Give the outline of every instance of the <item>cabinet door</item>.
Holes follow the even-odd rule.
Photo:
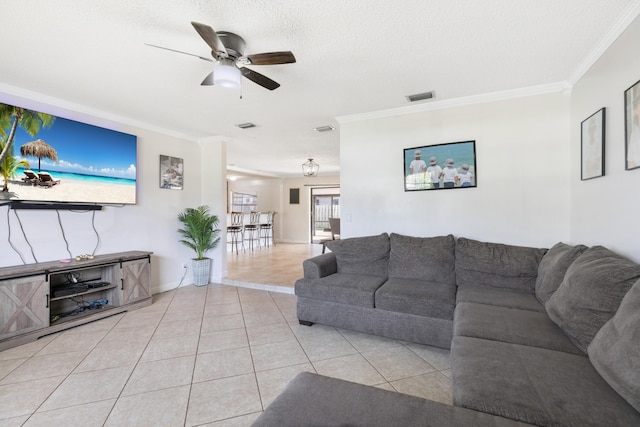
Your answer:
[[[0,281],[0,340],[49,326],[49,284],[46,280],[45,275],[40,275],[23,278],[4,280]]]
[[[122,262],[122,280],[120,304],[124,305],[151,297],[150,272],[150,260],[145,258],[141,260]]]

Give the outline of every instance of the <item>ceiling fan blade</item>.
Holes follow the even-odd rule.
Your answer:
[[[208,26],[208,25],[195,22],[191,22],[192,25],[198,33],[208,45],[212,50],[212,54],[217,58],[227,58],[228,54],[225,47],[212,27]]]
[[[203,57],[198,55],[186,52],[173,49],[161,46],[145,43],[145,45],[152,47],[170,51],[186,55],[193,56],[206,61],[210,62],[214,62],[214,60],[210,58]]]
[[[257,84],[269,90],[273,90],[279,87],[280,84],[261,74],[248,68],[242,67],[240,70],[243,76],[247,78]]]
[[[213,72],[212,72],[208,74],[202,82],[201,85],[204,86],[213,86],[214,84],[213,76]]]
[[[270,65],[291,63],[295,63],[296,61],[295,57],[292,52],[288,51],[283,51],[279,52],[273,52],[257,54],[249,55],[245,57],[249,59],[251,65]]]

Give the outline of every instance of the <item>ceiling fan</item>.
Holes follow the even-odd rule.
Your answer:
[[[277,88],[281,85],[269,78],[245,66],[250,65],[271,65],[293,63],[297,61],[291,51],[283,51],[263,53],[248,55],[244,55],[245,41],[238,35],[230,32],[222,31],[216,32],[208,25],[196,22],[190,23],[211,49],[211,55],[213,59],[156,45],[146,44],[150,46],[197,57],[203,60],[220,63],[215,70],[205,77],[201,84],[205,86],[218,85],[229,87],[239,87],[240,75],[271,91]]]

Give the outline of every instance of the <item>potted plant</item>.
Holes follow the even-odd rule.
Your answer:
[[[192,258],[192,272],[195,286],[199,286],[208,285],[210,276],[211,260],[212,259],[205,257],[206,252],[217,247],[220,239],[219,235],[220,231],[217,227],[220,222],[217,215],[210,214],[208,206],[201,206],[197,208],[187,208],[177,216],[183,227],[177,230],[183,238],[179,241],[196,252],[196,258]]]

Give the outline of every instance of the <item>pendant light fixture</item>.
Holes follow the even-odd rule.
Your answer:
[[[302,164],[303,176],[308,177],[313,177],[317,176],[319,170],[319,166],[315,161],[314,163],[313,158],[309,158],[308,161]]]

